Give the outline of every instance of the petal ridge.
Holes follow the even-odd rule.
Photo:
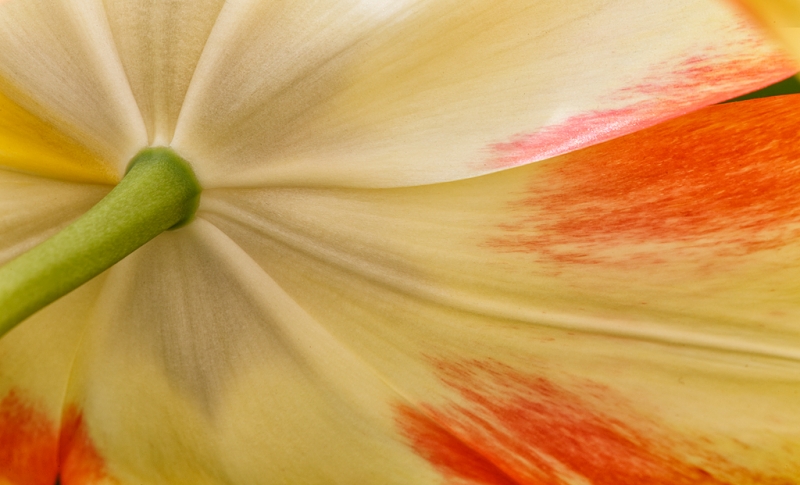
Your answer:
[[[276,218],[270,221],[261,218],[255,209],[240,206],[242,199],[225,200],[224,194],[236,194],[234,189],[215,189],[207,192],[199,213],[204,213],[203,218],[218,227],[232,223],[270,238],[295,251],[408,296],[444,307],[456,308],[465,312],[503,321],[626,339],[678,347],[690,347],[700,350],[766,357],[800,364],[800,349],[778,344],[761,343],[735,336],[706,335],[686,329],[662,328],[656,321],[624,320],[575,315],[544,308],[510,308],[490,297],[461,290],[446,289],[415,271],[416,281],[397,271],[387,271],[387,267],[372,263],[365,264],[358,254],[337,251],[331,246],[317,243],[312,237],[297,233],[290,228],[281,228]],[[384,190],[388,193],[401,189],[364,189],[320,190],[308,189],[299,192],[318,200],[317,207],[330,205],[328,194],[344,193],[369,194],[370,199]],[[279,192],[266,198],[276,199],[287,196],[290,190],[274,189],[263,189],[264,193]],[[427,186],[424,190],[434,190],[436,186]],[[260,189],[241,189],[248,192]],[[333,201],[339,197],[332,195]]]

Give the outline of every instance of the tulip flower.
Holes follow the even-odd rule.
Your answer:
[[[31,303],[0,341],[0,484],[137,484],[789,484],[800,478],[800,347],[797,262],[800,257],[800,175],[796,95],[716,104],[790,76],[796,69],[784,52],[732,5],[692,0],[629,1],[399,0],[280,1],[10,0],[0,3],[0,258],[1,275],[40,275],[29,287],[0,281],[0,293]],[[100,274],[53,303],[60,280],[88,268]],[[73,266],[58,266],[72,250],[85,251]]]

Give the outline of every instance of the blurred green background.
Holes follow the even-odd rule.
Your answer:
[[[798,79],[797,74],[784,80],[751,93],[740,96],[727,101],[726,103],[758,98],[774,96],[789,94],[800,93],[800,82]]]

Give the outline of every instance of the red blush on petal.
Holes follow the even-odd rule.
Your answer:
[[[36,406],[23,399],[18,391],[11,391],[0,403],[0,479],[4,479],[15,485],[54,485],[57,479],[61,485],[88,485],[103,480],[110,480],[103,460],[89,439],[81,414],[75,406],[68,406],[62,418],[61,433],[44,412],[37,410]]]
[[[95,449],[88,436],[81,413],[73,406],[69,406],[64,413],[60,441],[60,453],[59,460],[61,464],[60,485],[77,485],[88,484],[108,478],[104,461]]]
[[[652,126],[656,124],[732,98],[789,77],[797,71],[793,61],[785,57],[742,59],[722,62],[709,55],[689,55],[678,67],[666,66],[655,69],[656,75],[608,96],[619,103],[620,108],[590,111],[570,117],[558,124],[545,127],[534,133],[514,135],[510,140],[490,145],[491,157],[482,169],[503,169],[541,160],[589,146]],[[742,80],[755,80],[749,84],[742,85]],[[646,99],[642,101],[631,101],[640,98],[645,95]]]
[[[25,485],[54,485],[58,471],[57,454],[58,446],[58,436],[56,428],[44,413],[39,412],[32,406],[21,399],[17,392],[11,391],[0,403],[0,477],[14,484]]]
[[[769,476],[739,467],[705,449],[712,440],[667,438],[667,431],[658,429],[654,423],[637,414],[609,389],[587,382],[579,383],[575,389],[566,389],[544,378],[522,374],[498,363],[471,362],[463,364],[446,364],[438,366],[443,382],[461,396],[460,401],[444,405],[396,406],[398,426],[416,452],[442,474],[448,484],[516,485],[568,485],[574,483],[588,483],[595,485],[725,485],[787,484],[796,483],[788,476]],[[597,407],[596,402],[614,403],[614,415]]]
[[[518,484],[487,457],[483,456],[480,452],[471,448],[425,414],[407,406],[397,406],[397,419],[405,434],[411,441],[415,451],[430,462],[435,468],[443,473],[447,478],[457,478],[480,484],[503,485],[513,485]]]
[[[642,131],[532,166],[530,181],[525,193],[509,203],[509,219],[499,225],[505,235],[488,241],[488,246],[500,251],[530,253],[561,262],[594,263],[605,260],[604,252],[610,248],[625,247],[616,257],[642,256],[648,244],[677,243],[682,249],[697,247],[721,255],[739,255],[780,247],[800,237],[800,121],[796,115],[800,102],[800,94],[713,106]],[[650,246],[652,258],[659,258],[661,248]]]

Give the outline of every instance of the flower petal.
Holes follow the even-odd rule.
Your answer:
[[[60,439],[69,434],[70,429],[79,430],[71,412],[64,413],[64,399],[74,359],[95,300],[102,285],[102,275],[77,290],[40,311],[12,330],[0,340],[0,483],[35,485],[52,485],[65,469],[60,463]],[[73,456],[70,467],[73,477],[84,479],[87,475],[80,470],[91,470],[92,462],[84,452],[81,457]],[[87,481],[73,481],[69,483],[92,483]],[[86,446],[78,446],[84,450],[91,449]]]
[[[412,185],[466,178],[535,161],[618,136],[788,77],[796,68],[750,24],[714,2],[674,0],[644,4],[640,2],[580,0],[565,8],[550,2],[475,0],[454,2],[446,0],[307,2],[300,4],[251,0],[225,5],[200,60],[177,126],[173,146],[194,164],[203,186],[327,185],[380,187]]]
[[[433,483],[438,476],[402,442],[394,423],[392,404],[400,398],[377,374],[327,333],[276,285],[246,254],[209,223],[199,219],[186,228],[161,235],[109,271],[76,360],[66,402],[74,406],[99,466],[96,475],[125,484],[270,483]],[[63,478],[62,485],[84,484]]]
[[[146,126],[150,145],[169,145],[186,92],[197,62],[224,0],[199,0],[190,2],[139,0],[108,0],[104,2],[117,49]]]
[[[50,124],[35,116],[0,92],[0,166],[58,179],[85,182],[106,183],[116,182],[117,176],[112,167],[102,161],[98,155],[92,153],[56,129]]]
[[[102,3],[98,0],[36,0],[3,2],[0,14],[0,91],[14,102],[74,140],[112,165],[117,176],[122,175],[130,158],[146,143],[146,131],[115,49]]]
[[[93,206],[111,189],[107,186],[69,183],[0,169],[0,244],[0,266],[58,232]]]
[[[52,485],[58,472],[59,431],[65,394],[72,363],[92,304],[104,279],[100,277],[37,313],[0,339],[0,483],[40,485]],[[1,265],[52,235],[74,220],[103,197],[110,189],[106,186],[68,183],[0,169],[0,261]]]
[[[412,403],[397,403],[396,420],[410,447],[453,483],[678,483],[748,484],[789,482],[800,473],[800,422],[795,403],[800,370],[796,260],[800,257],[796,133],[799,95],[716,106],[621,138],[537,164],[459,182],[401,189],[218,189],[205,192],[200,214],[236,241],[301,306]]]
[[[745,7],[747,11],[760,21],[764,27],[768,28],[774,34],[789,48],[796,60],[800,60],[800,3],[796,0],[732,0]]]

